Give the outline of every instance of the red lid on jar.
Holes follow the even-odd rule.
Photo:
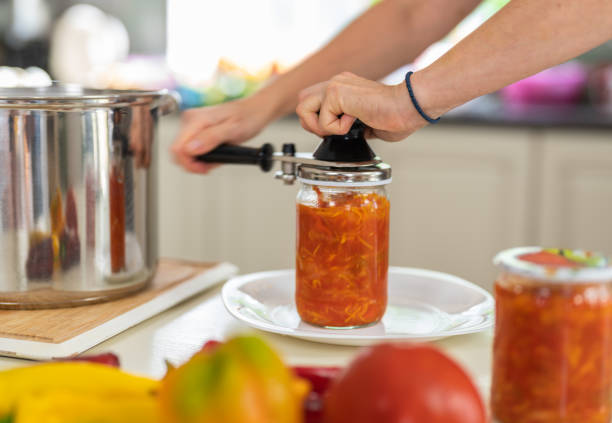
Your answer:
[[[556,282],[591,282],[612,281],[612,268],[607,257],[591,251],[556,248],[530,247],[519,247],[502,251],[496,255],[493,261],[495,265],[506,271],[531,278]]]

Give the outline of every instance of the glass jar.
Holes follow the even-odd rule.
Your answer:
[[[302,320],[310,324],[330,328],[353,328],[366,326],[378,322],[384,315],[387,303],[387,284],[389,241],[389,220],[390,204],[385,187],[390,181],[390,169],[383,168],[372,171],[370,175],[353,175],[349,172],[336,172],[331,176],[322,171],[300,169],[298,174],[301,186],[297,199],[296,301],[297,310]]]
[[[593,253],[580,251],[528,247],[508,250],[497,255],[494,262],[502,269],[495,284],[496,306],[496,321],[493,354],[493,375],[491,395],[491,405],[494,418],[499,423],[567,423],[572,422],[609,423],[612,415],[612,271],[606,259]]]

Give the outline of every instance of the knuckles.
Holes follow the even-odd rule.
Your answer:
[[[299,92],[298,97],[299,102],[303,102],[310,94],[310,90],[306,89],[304,89]]]
[[[303,103],[299,103],[297,107],[296,106],[296,111],[297,115],[303,118],[304,114],[304,108]]]
[[[345,80],[348,78],[355,78],[358,76],[353,73],[348,71],[344,71],[339,74],[335,75],[332,79],[332,80],[339,81]]]
[[[340,90],[341,84],[336,81],[331,81],[327,86],[325,90],[326,96],[337,96],[340,92]]]

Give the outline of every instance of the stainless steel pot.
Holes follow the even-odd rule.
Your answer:
[[[46,88],[0,88],[0,308],[40,308],[69,306],[114,299],[144,288],[154,273],[157,259],[157,236],[155,200],[156,186],[152,149],[158,116],[176,110],[176,99],[165,92],[95,90],[57,84]]]

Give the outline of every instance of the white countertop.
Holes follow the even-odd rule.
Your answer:
[[[130,329],[106,341],[92,349],[87,353],[114,352],[120,357],[122,368],[128,371],[161,378],[165,371],[164,359],[177,364],[186,360],[209,339],[222,340],[233,334],[255,331],[244,324],[233,318],[225,309],[220,297],[220,287],[216,287]],[[482,333],[458,336],[438,341],[433,343],[462,364],[470,374],[484,396],[488,397],[490,379],[492,331],[487,331]],[[279,350],[289,364],[322,365],[345,365],[359,351],[358,347],[339,346],[315,343],[257,331]],[[9,358],[0,358],[0,369],[27,364],[28,361]]]

